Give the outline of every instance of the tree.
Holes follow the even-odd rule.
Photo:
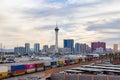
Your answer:
[[[106,60],[107,59],[109,55],[106,53],[105,56]]]
[[[112,59],[114,55],[112,54],[114,53],[109,53],[109,58],[111,63],[112,61]]]
[[[2,61],[5,61],[6,59],[6,57],[4,56],[2,56]]]

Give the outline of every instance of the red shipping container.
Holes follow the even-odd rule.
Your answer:
[[[35,68],[35,64],[26,64],[25,67],[26,65],[26,69],[30,69]]]
[[[70,64],[70,60],[65,60],[66,65],[69,65]]]
[[[43,67],[44,65],[44,63],[36,63],[36,65],[35,63],[36,67]]]

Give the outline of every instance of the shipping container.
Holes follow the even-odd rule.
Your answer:
[[[4,78],[7,78],[9,76],[8,73],[9,72],[0,72],[0,80]]]
[[[36,68],[36,71],[44,71],[44,67],[45,66]]]
[[[13,76],[21,75],[25,74],[26,70],[25,72],[25,68],[24,70],[20,70],[12,71],[11,74]]]
[[[88,61],[92,61],[94,59],[93,56],[88,56]]]
[[[64,64],[64,60],[58,60],[58,66],[64,66],[65,62]]]
[[[0,79],[5,78],[9,76],[8,73],[8,69],[9,71],[8,66],[0,66]]]
[[[25,69],[25,65],[23,64],[21,65],[11,65],[11,71],[24,70]]]
[[[85,62],[85,57],[82,57],[82,62]]]
[[[65,60],[65,65],[69,65],[70,64],[70,60],[68,59]]]
[[[4,72],[8,72],[8,66],[0,66],[0,73]]]
[[[52,68],[57,67],[57,61],[51,61],[51,66]]]
[[[10,72],[12,76],[15,76],[25,74],[25,69],[26,69],[24,64],[13,64],[10,66],[11,70],[10,68],[11,72]]]
[[[35,66],[36,70],[37,71],[44,71],[44,63],[35,63],[36,67]]]
[[[26,69],[31,69],[35,68],[35,64],[25,64]]]
[[[45,71],[46,69],[50,69],[51,67],[51,61],[44,61],[44,67]]]
[[[85,62],[89,61],[88,60],[87,56],[86,58],[85,56]]]
[[[100,58],[98,57],[94,57],[93,60],[98,60]]]
[[[35,68],[31,68],[33,69],[28,69],[27,68],[26,73],[31,73],[35,72]]]
[[[51,65],[47,66],[44,66],[44,69],[47,70],[47,69],[51,69]]]
[[[36,68],[35,69],[35,64],[33,63],[29,64],[25,64],[26,69],[26,73],[31,73],[35,72]]]
[[[36,67],[43,67],[44,65],[44,63],[35,63]]]
[[[70,64],[74,64],[74,59],[70,59]]]
[[[79,59],[74,59],[75,64],[76,63],[79,63]]]
[[[79,58],[79,63],[83,62],[82,61],[82,58]]]

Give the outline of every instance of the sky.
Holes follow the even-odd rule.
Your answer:
[[[89,46],[91,42],[98,41],[103,41],[107,43],[107,47],[111,47],[112,48],[113,43],[120,44],[120,0],[0,0],[0,43],[1,43],[6,46],[4,47],[7,48],[13,48],[16,46],[23,46],[26,42],[31,44],[32,48],[34,43],[40,43],[42,49],[42,45],[54,45],[55,43],[55,33],[54,29],[56,25],[57,24],[60,30],[59,31],[59,47],[63,47],[63,39],[74,39],[76,44],[77,43],[87,43]]]

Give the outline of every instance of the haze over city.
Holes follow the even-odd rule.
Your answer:
[[[91,42],[96,41],[102,41],[106,42],[108,47],[113,47],[111,46],[115,43],[119,44],[120,42],[120,35],[119,37],[120,31],[120,0],[11,0],[0,0],[0,43],[4,44],[7,48],[12,48],[18,45],[24,45],[26,42],[31,44],[31,45],[37,42],[38,42],[42,45],[46,44],[50,45],[55,44],[55,34],[54,29],[56,26],[56,22],[60,30],[59,31],[59,46],[62,47],[63,45],[63,39],[69,38],[75,40],[75,42],[84,43],[86,43],[90,45]]]

